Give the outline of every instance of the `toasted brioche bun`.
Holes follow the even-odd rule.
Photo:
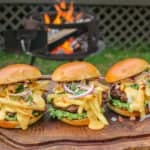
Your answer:
[[[19,82],[23,81],[28,79],[28,80],[40,78],[41,77],[41,73],[36,67],[26,64],[11,64],[13,65],[9,65],[5,67],[0,70],[0,85],[3,84],[7,84]]]
[[[0,127],[5,128],[21,128],[19,124],[20,123],[16,121],[12,121],[0,120]],[[30,119],[29,124],[30,125],[38,121],[43,115],[43,114],[37,117],[34,117]]]
[[[100,75],[100,73],[98,69],[93,65],[87,62],[69,62],[71,63],[67,63],[60,66],[53,72],[52,76],[52,80],[59,82],[70,81],[77,81],[86,79],[95,78],[99,77]]]
[[[0,127],[5,128],[17,128],[18,126],[18,122],[16,121],[12,121],[0,120]]]
[[[130,58],[128,59],[127,59],[120,61],[112,66],[107,72],[105,76],[105,80],[110,83],[114,82],[130,77],[135,75],[145,70],[148,66],[149,65],[148,62],[142,59],[138,58]]]
[[[85,126],[89,124],[89,119],[88,118],[77,120],[71,120],[64,118],[65,119],[61,119],[61,121],[70,125],[77,126]]]
[[[140,115],[140,113],[136,112],[130,112],[126,110],[117,108],[117,107],[112,106],[114,105],[108,104],[108,106],[110,109],[118,114],[123,115],[121,116],[132,117],[139,117]]]

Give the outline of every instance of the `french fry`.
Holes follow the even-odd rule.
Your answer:
[[[78,111],[79,115],[80,114],[82,113],[84,109],[84,105],[82,106],[83,105],[79,106]]]
[[[88,127],[91,129],[99,130],[100,129],[104,128],[104,124],[98,120],[94,113],[92,112],[94,111],[92,111],[89,109],[88,108],[87,115],[89,119],[89,123]]]
[[[146,96],[150,96],[150,87],[148,86],[146,86],[145,91]]]
[[[106,125],[108,125],[108,122],[107,121],[100,111],[100,109],[95,108],[95,105],[91,102],[89,102],[89,107],[90,105],[91,109],[95,115],[100,121]]]
[[[102,92],[107,89],[108,89],[108,87],[101,84],[97,84],[97,87],[95,84],[94,92],[86,96],[78,98],[72,99],[70,99],[70,94],[65,93],[60,95],[61,94],[53,94],[50,96],[49,97],[53,98],[53,103],[57,105],[55,106],[65,107],[69,107],[67,106],[74,105],[79,106],[78,109],[77,113],[81,114],[84,111],[86,111],[88,119],[89,119],[89,125],[88,125],[90,129],[100,129],[104,128],[105,125],[108,125],[108,123],[106,119],[102,113],[100,108],[102,104]]]

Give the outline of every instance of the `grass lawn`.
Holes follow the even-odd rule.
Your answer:
[[[150,49],[148,50],[143,49],[141,50],[120,50],[106,49],[101,52],[95,54],[95,55],[87,57],[85,60],[90,62],[96,65],[100,70],[103,74],[104,74],[109,66],[121,59],[131,57],[138,57],[146,59],[148,61],[150,61]],[[30,57],[24,54],[15,54],[5,53],[4,51],[0,51],[0,67],[2,67],[9,64],[16,63],[29,63],[30,59]],[[54,61],[41,59],[37,59],[35,65],[39,67],[41,71],[45,74],[49,74],[50,73],[59,65],[65,62],[63,61]]]

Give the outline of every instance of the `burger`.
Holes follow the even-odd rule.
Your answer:
[[[37,68],[30,65],[24,64],[13,64],[0,69],[0,127],[7,128],[18,128],[27,129],[30,124],[32,124],[41,118],[45,109],[45,102],[43,98],[42,99],[42,94],[44,90],[44,85],[43,81],[39,80],[42,76],[40,71]]]
[[[110,94],[108,103],[108,107],[115,112],[119,114],[127,117],[131,117],[135,118],[138,117],[142,119],[145,118],[147,113],[149,113],[150,109],[150,72],[149,63],[146,61],[142,59],[138,58],[129,58],[118,62],[110,67],[105,76],[106,81],[111,84],[110,85]]]
[[[62,65],[57,68],[56,69],[52,74],[52,79],[55,83],[55,85],[53,89],[47,98],[49,103],[50,103],[49,113],[52,118],[55,118],[60,120],[68,124],[75,126],[84,126],[89,125],[87,126],[91,129],[102,129],[105,125],[109,125],[106,119],[103,114],[102,104],[102,100],[104,96],[105,98],[107,94],[108,87],[99,82],[100,74],[100,73],[96,67],[91,64],[87,62],[80,62],[76,61],[78,62],[70,62]]]

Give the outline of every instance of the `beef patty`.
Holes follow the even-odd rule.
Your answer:
[[[118,99],[124,102],[127,102],[127,98],[126,93],[120,90],[120,84],[112,84],[110,90],[110,94],[112,98]]]

